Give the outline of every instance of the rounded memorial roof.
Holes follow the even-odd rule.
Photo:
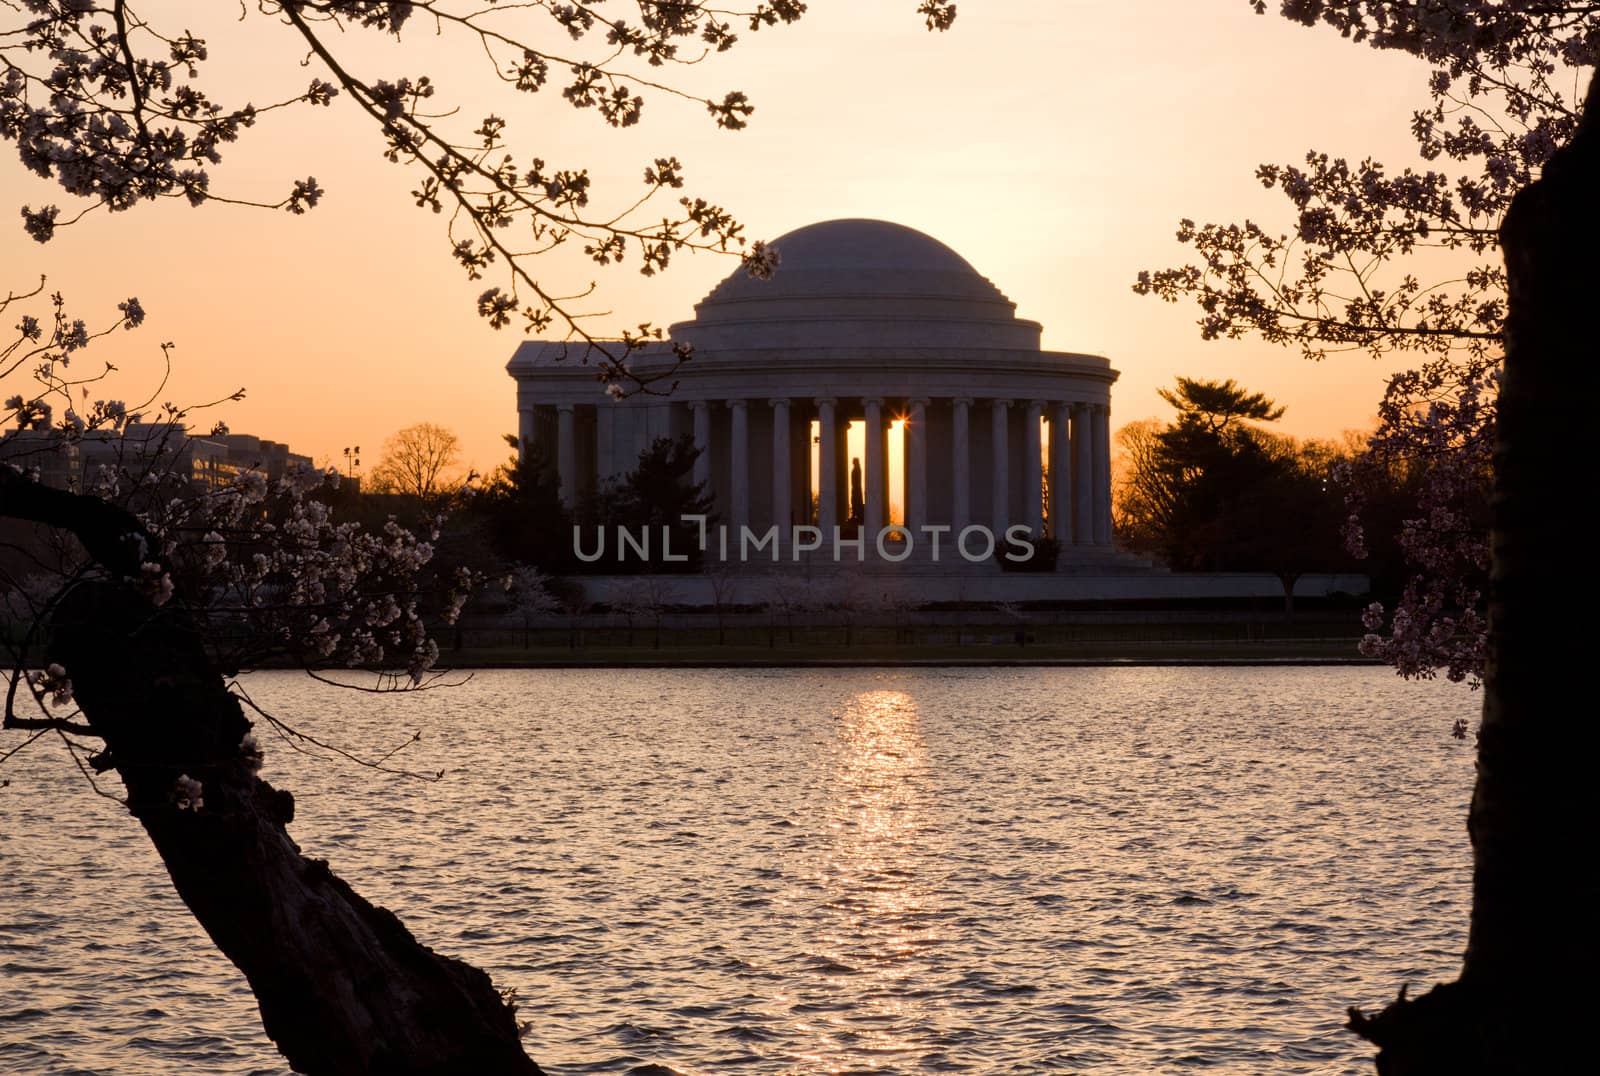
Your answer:
[[[770,280],[757,280],[741,269],[728,276],[696,306],[696,319],[672,326],[672,336],[707,349],[774,349],[814,347],[973,347],[1038,350],[1039,325],[1015,318],[1015,304],[950,247],[915,229],[880,220],[848,219],[816,223],[789,232],[771,243],[780,260]]]

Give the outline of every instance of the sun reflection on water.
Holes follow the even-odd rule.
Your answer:
[[[915,699],[901,690],[872,690],[856,694],[834,715],[835,740],[823,809],[824,842],[813,879],[822,902],[821,928],[807,954],[819,979],[847,977],[853,1004],[841,1004],[847,991],[822,988],[791,998],[796,1030],[815,1045],[803,1055],[807,1071],[836,1072],[859,1067],[863,1055],[887,1059],[926,1048],[926,1014],[909,983],[924,972],[924,958],[940,941],[926,878],[934,813],[927,756]]]
[[[1393,967],[1422,982],[1458,971],[1470,898],[1470,861],[1457,834],[1471,788],[1472,756],[1440,738],[1472,700],[1364,668],[1144,669],[834,670],[487,671],[459,690],[350,708],[348,694],[286,673],[259,673],[256,682],[317,733],[371,743],[416,720],[435,764],[460,778],[419,787],[360,770],[333,781],[325,765],[289,751],[268,757],[285,786],[307,791],[294,833],[434,946],[521,990],[530,1053],[554,1075],[935,1076],[940,1073],[1062,1073],[1132,1076],[1204,1069],[1219,1076],[1327,1076],[1371,1067],[1338,1015],[1353,999],[1388,1000]],[[0,1076],[165,1076],[179,1066],[217,1076],[286,1075],[245,983],[185,910],[139,827],[105,807],[58,756],[25,752],[11,761],[0,820],[0,993]],[[1408,901],[1430,911],[1399,925],[1390,910]]]

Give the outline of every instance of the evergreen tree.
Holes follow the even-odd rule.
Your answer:
[[[503,561],[531,565],[550,575],[571,571],[576,563],[572,553],[572,514],[562,503],[557,474],[539,447],[532,443],[495,470],[471,508],[484,522],[492,548]],[[519,448],[517,437],[506,434],[506,441],[515,449]]]
[[[626,570],[695,571],[702,560],[700,524],[685,517],[703,516],[710,520],[715,502],[703,483],[694,483],[692,475],[699,452],[690,434],[672,438],[660,437],[641,453],[636,468],[601,492],[592,511],[598,523],[607,528],[623,527],[636,535],[648,531],[650,546],[650,560],[608,561],[609,569],[620,565]],[[672,556],[687,555],[687,561],[665,561],[662,537],[665,531]]]

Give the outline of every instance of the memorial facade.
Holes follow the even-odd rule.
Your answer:
[[[673,390],[609,399],[575,345],[531,341],[520,346],[507,367],[517,384],[520,443],[538,449],[558,473],[563,499],[574,505],[601,484],[634,468],[641,452],[659,437],[689,436],[700,449],[694,476],[712,492],[721,524],[764,530],[776,524],[786,544],[795,526],[873,536],[896,524],[912,532],[984,526],[998,536],[1019,525],[1058,542],[1062,562],[1103,557],[1111,548],[1110,389],[1118,375],[1103,356],[1041,350],[1039,323],[1016,318],[1015,305],[953,250],[923,233],[885,221],[839,220],[805,226],[773,241],[781,261],[769,281],[734,272],[696,305],[694,319],[670,326],[670,339],[634,354],[629,363],[642,375],[672,366],[672,342],[693,344],[693,358],[672,373]]]

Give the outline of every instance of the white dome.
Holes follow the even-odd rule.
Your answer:
[[[896,348],[959,347],[1038,350],[1039,324],[1015,318],[1015,305],[958,254],[935,239],[913,229],[881,220],[849,219],[817,223],[789,232],[772,243],[781,260],[771,280],[756,280],[740,269],[725,279],[696,306],[696,319],[672,326],[672,337],[712,350],[891,346]]]

